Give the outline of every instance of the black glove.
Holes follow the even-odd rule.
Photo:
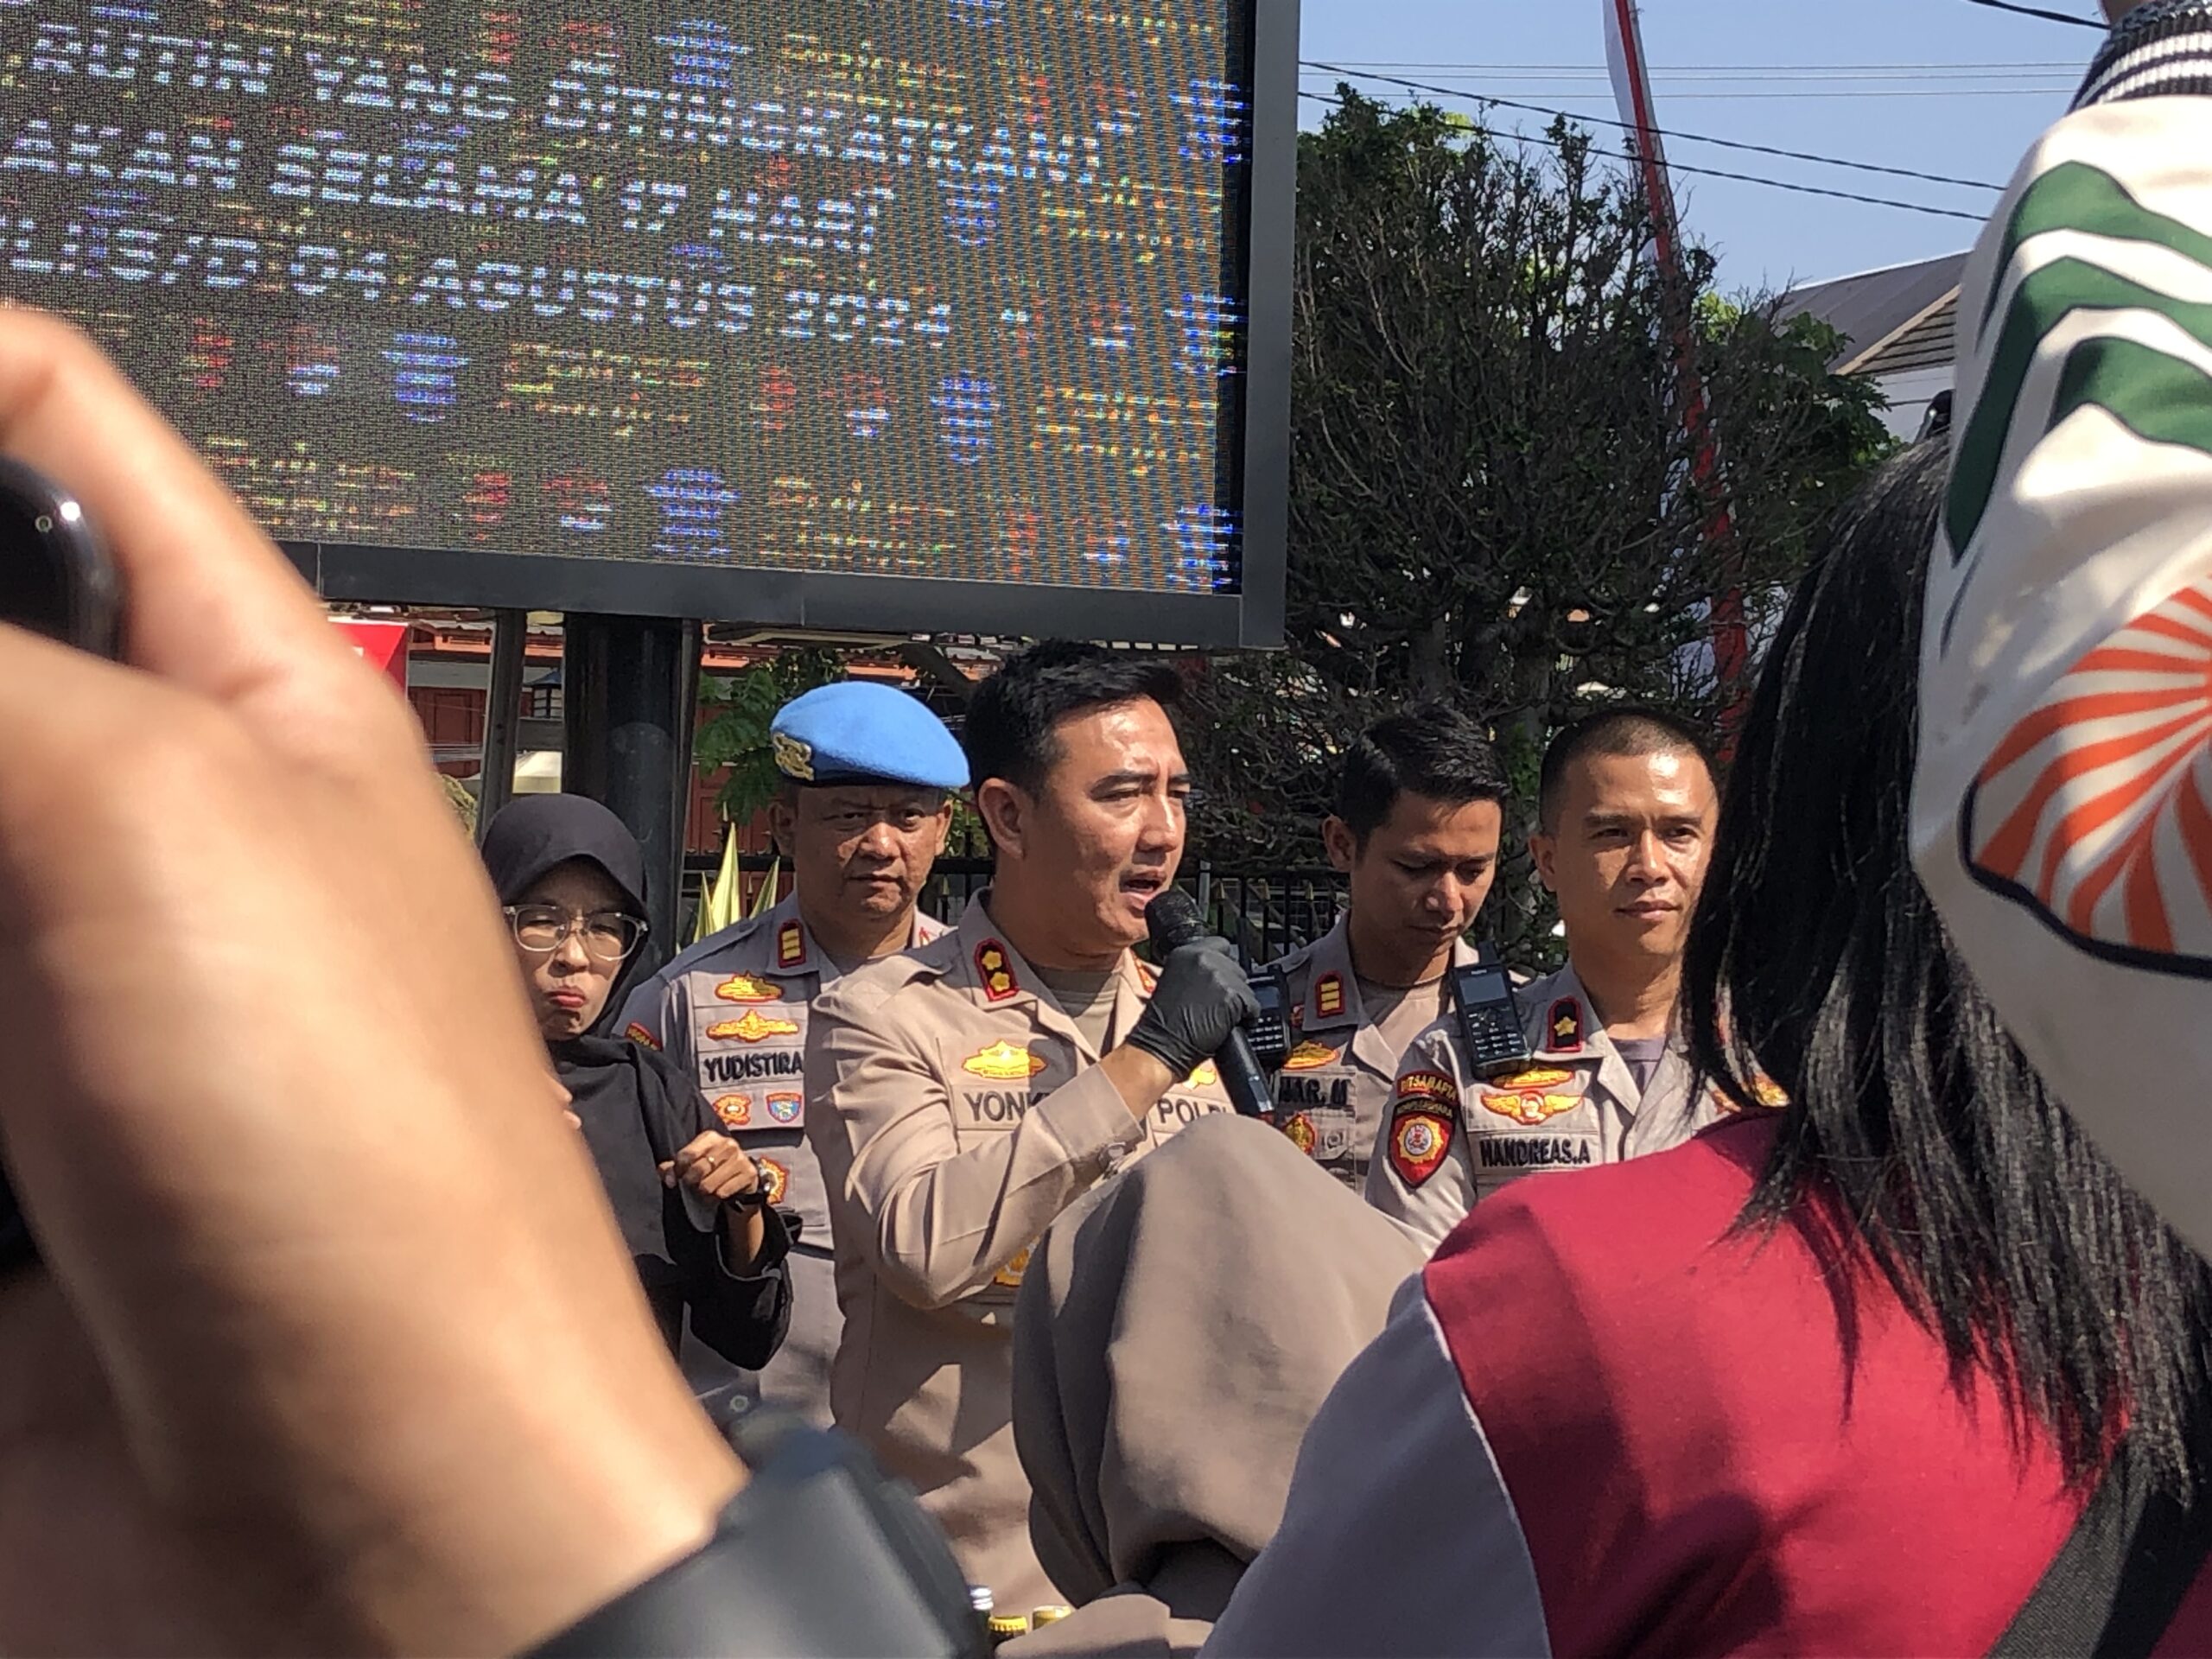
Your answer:
[[[1176,948],[1167,957],[1147,1007],[1128,1035],[1127,1042],[1160,1060],[1180,1082],[1217,1053],[1236,1027],[1258,1014],[1258,1004],[1230,944],[1223,938],[1211,936]]]

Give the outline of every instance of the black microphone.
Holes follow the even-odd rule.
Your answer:
[[[1258,1063],[1242,1025],[1234,1028],[1214,1058],[1224,1088],[1239,1116],[1272,1120],[1274,1109],[1267,1075]],[[1171,887],[1162,891],[1147,905],[1146,913],[1150,940],[1163,960],[1170,951],[1203,938],[1207,931],[1198,903],[1187,893]]]

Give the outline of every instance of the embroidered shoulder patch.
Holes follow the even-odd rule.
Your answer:
[[[661,1050],[662,1045],[652,1031],[639,1022],[632,1021],[626,1026],[625,1034],[626,1039],[640,1046],[657,1051]]]
[[[1425,1070],[1414,1070],[1401,1075],[1395,1087],[1395,1103],[1400,1109],[1417,1106],[1427,1109],[1447,1111],[1457,1109],[1460,1098],[1458,1086],[1451,1077],[1441,1073]]]
[[[1427,1108],[1401,1106],[1389,1125],[1389,1159],[1393,1169],[1409,1191],[1420,1189],[1437,1171],[1449,1149],[1455,1118]]]

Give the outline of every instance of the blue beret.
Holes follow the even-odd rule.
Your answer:
[[[771,741],[776,767],[784,776],[805,783],[895,783],[950,791],[965,787],[969,775],[964,752],[945,725],[918,699],[884,683],[849,680],[807,692],[782,707],[771,724]]]

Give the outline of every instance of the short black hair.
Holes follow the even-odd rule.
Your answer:
[[[1417,702],[1371,724],[1353,741],[1339,767],[1333,804],[1333,814],[1348,826],[1363,851],[1371,834],[1388,820],[1401,795],[1409,793],[1455,808],[1482,800],[1503,804],[1508,794],[1507,779],[1486,729],[1461,709],[1440,701]]]
[[[1035,794],[1060,756],[1053,728],[1064,719],[1096,709],[1151,700],[1173,716],[1184,701],[1182,677],[1169,662],[1075,641],[1046,639],[1008,658],[979,686],[969,705],[962,733],[974,785],[997,777]]]
[[[1663,710],[1641,706],[1624,706],[1600,710],[1573,721],[1555,736],[1547,748],[1541,765],[1538,809],[1540,830],[1547,835],[1556,833],[1557,818],[1568,768],[1589,756],[1633,757],[1657,754],[1694,753],[1710,776],[1715,771],[1712,749],[1704,734],[1691,722]]]

